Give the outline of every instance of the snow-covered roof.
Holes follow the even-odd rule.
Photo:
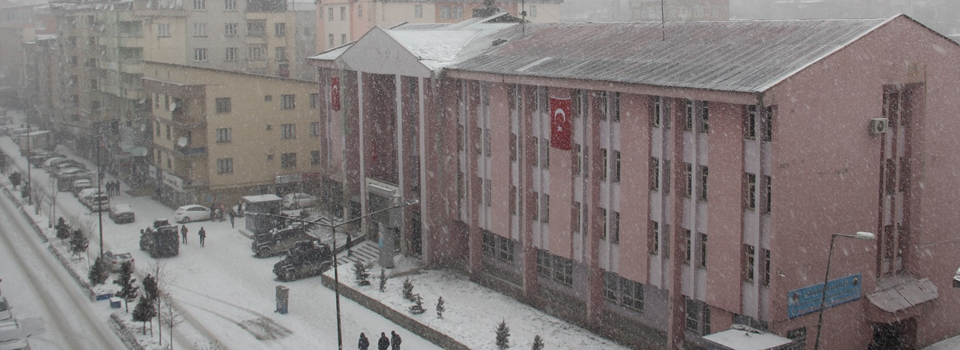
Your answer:
[[[762,332],[758,333],[748,331],[733,329],[728,330],[704,336],[703,339],[733,350],[763,350],[772,349],[792,342],[791,340],[771,333]]]
[[[244,196],[243,198],[246,202],[251,203],[263,202],[274,201],[280,201],[281,198],[273,194],[265,194],[267,195],[262,195]]]

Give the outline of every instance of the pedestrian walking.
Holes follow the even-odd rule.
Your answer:
[[[363,332],[362,334],[361,332],[360,337],[358,343],[358,350],[368,350],[369,345],[369,341]]]
[[[211,221],[214,221],[216,218],[216,208],[215,204],[211,204],[210,208]]]
[[[381,332],[381,336],[378,342],[378,349],[381,350],[388,350],[388,349],[390,345],[390,341],[386,336],[384,332]]]
[[[232,207],[228,213],[232,229],[233,228],[235,228],[234,224],[236,215],[233,210]]]
[[[205,246],[204,245],[206,234],[205,228],[201,227],[202,228],[198,231],[200,242],[201,247]]]
[[[402,341],[399,335],[394,331],[392,331],[391,334],[391,340],[392,350],[400,350],[400,345]]]
[[[220,207],[218,212],[218,216],[219,216],[221,222],[225,220],[226,208],[225,204],[221,202]]]
[[[181,230],[182,238],[182,242],[185,246],[187,244],[187,240],[188,228],[184,225],[183,224]]]

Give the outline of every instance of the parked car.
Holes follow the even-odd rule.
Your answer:
[[[122,263],[130,261],[133,264],[135,260],[130,253],[114,253],[110,251],[106,251],[104,254],[105,261],[109,263],[111,271],[116,272],[120,271]]]
[[[55,170],[51,172],[56,173],[64,169],[70,168],[74,168],[87,169],[86,165],[76,160],[71,159],[67,159],[60,162],[55,166]]]
[[[77,180],[85,179],[86,180],[91,181],[91,187],[92,185],[92,180],[89,173],[77,173],[79,174],[69,175],[57,178],[56,185],[58,191],[69,191],[73,192],[73,183]]]
[[[54,156],[56,157],[47,158],[42,165],[42,169],[48,170],[55,166],[59,163],[65,160],[67,160],[67,158],[60,156]]]
[[[304,207],[310,207],[315,206],[317,201],[316,197],[305,193],[291,193],[286,195],[282,199],[282,205],[284,209],[296,209]]]
[[[79,192],[85,189],[92,188],[93,186],[91,179],[82,178],[72,181],[71,186],[71,191],[75,196],[79,197]]]
[[[78,192],[78,200],[93,211],[109,209],[109,197],[102,192],[95,188],[88,188]]]
[[[174,220],[179,223],[187,223],[193,221],[209,220],[211,217],[210,209],[204,206],[193,204],[195,205],[188,205],[178,208],[174,216]]]
[[[4,297],[0,297],[0,320],[7,320],[12,318],[11,306],[9,304],[6,298]]]
[[[119,224],[126,223],[131,223],[135,221],[135,213],[133,209],[130,205],[126,204],[118,203],[113,203],[110,207],[109,217],[115,222]]]
[[[59,171],[56,173],[56,177],[60,178],[69,175],[74,175],[86,173],[88,172],[84,169],[77,168],[71,167],[69,167]]]

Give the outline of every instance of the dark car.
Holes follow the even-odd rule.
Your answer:
[[[135,221],[135,213],[130,205],[126,204],[117,203],[110,205],[109,217],[115,222],[119,224],[126,223],[131,223]]]

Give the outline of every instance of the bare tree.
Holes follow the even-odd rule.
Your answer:
[[[169,292],[170,286],[172,286],[175,276],[166,268],[164,260],[158,260],[149,267],[154,272],[153,276],[156,282],[157,289],[156,308],[158,311],[158,318],[164,309],[162,305],[162,300],[166,298],[170,298]],[[163,346],[162,331],[163,320],[161,318],[161,327],[158,327],[159,337],[159,345]]]
[[[183,319],[179,311],[172,304],[168,299],[167,302],[160,311],[158,315],[160,319],[161,325],[166,324],[169,330],[169,341],[170,349],[173,350],[173,331],[174,327],[175,327],[183,322]]]

